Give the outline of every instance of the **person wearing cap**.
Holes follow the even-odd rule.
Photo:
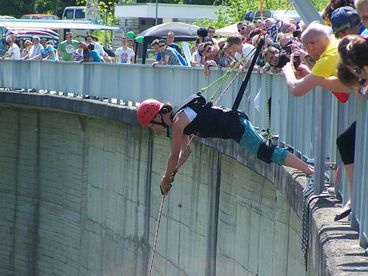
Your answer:
[[[330,19],[331,19],[331,26],[336,37],[341,38],[347,35],[354,34],[368,34],[368,30],[364,26],[360,17],[355,9],[349,6],[348,6],[338,8],[332,12]]]
[[[173,48],[167,47],[167,43],[165,39],[155,39],[151,44],[155,52],[157,58],[155,62],[153,62],[152,66],[155,66],[156,64],[171,65],[182,65],[178,57]]]
[[[4,59],[15,60],[20,60],[21,56],[20,55],[20,51],[19,47],[15,42],[13,38],[9,36],[9,37],[6,38],[6,42],[9,44],[9,47],[7,51],[3,57]]]
[[[237,142],[251,154],[256,155],[257,158],[267,163],[273,162],[280,165],[285,165],[303,171],[306,175],[310,175],[314,173],[314,169],[310,166],[285,149],[273,145],[265,140],[258,134],[246,115],[241,112],[213,106],[209,103],[200,95],[193,95],[183,103],[175,108],[170,103],[163,103],[153,99],[149,99],[142,102],[137,109],[137,114],[138,120],[143,127],[149,127],[153,129],[163,131],[172,128],[171,151],[166,170],[160,186],[162,195],[167,195],[171,187],[176,171],[183,165],[190,155],[190,136],[194,135],[205,138],[217,138],[233,140]]]

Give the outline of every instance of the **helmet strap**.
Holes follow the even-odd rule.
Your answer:
[[[170,137],[169,125],[168,125],[164,122],[163,115],[164,114],[159,113],[157,113],[161,115],[161,122],[156,122],[152,121],[151,124],[161,125],[162,126],[166,129],[167,135],[167,137]]]

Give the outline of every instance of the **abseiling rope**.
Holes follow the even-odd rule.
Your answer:
[[[156,251],[157,242],[159,230],[161,217],[162,215],[163,207],[164,205],[165,195],[162,195],[162,197],[159,211],[158,216],[156,229],[152,251],[151,258],[148,271],[148,276],[151,276],[152,273],[153,263]]]

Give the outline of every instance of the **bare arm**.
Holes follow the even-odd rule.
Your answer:
[[[182,145],[181,151],[178,162],[176,169],[176,171],[186,162],[189,157],[191,153],[190,142],[191,140],[188,135],[185,135],[184,138],[183,143],[183,147]]]
[[[185,127],[189,124],[189,120],[186,115],[182,111],[175,116],[173,121],[172,144],[171,152],[169,157],[166,172],[164,176],[170,178],[174,173],[177,169],[179,164],[181,166],[185,161],[179,163],[179,159],[181,151],[184,148],[188,145],[188,136],[183,133]]]
[[[330,78],[323,79],[321,84],[320,85],[325,89],[331,91],[338,92],[349,93],[349,91],[350,89],[343,84],[338,78],[334,77],[330,77]]]
[[[304,95],[317,86],[321,85],[323,78],[319,77],[309,74],[304,77],[300,79],[297,79],[296,77],[291,63],[289,62],[284,66],[282,70],[285,76],[286,80],[291,92],[294,96],[302,96]]]

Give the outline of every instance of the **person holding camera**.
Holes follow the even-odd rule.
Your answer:
[[[287,63],[282,69],[291,93],[295,96],[303,96],[314,88],[320,86],[329,91],[334,90],[338,86],[338,91],[347,91],[345,92],[332,92],[340,102],[347,102],[349,90],[342,82],[337,81],[332,84],[328,81],[328,77],[336,76],[336,69],[339,58],[337,48],[339,42],[329,36],[328,31],[325,26],[319,23],[312,23],[306,28],[301,37],[304,48],[315,63],[311,70],[305,65],[296,63],[297,67],[296,69],[293,63],[295,61],[294,54],[291,54],[291,62]],[[297,78],[298,75],[300,79]]]

